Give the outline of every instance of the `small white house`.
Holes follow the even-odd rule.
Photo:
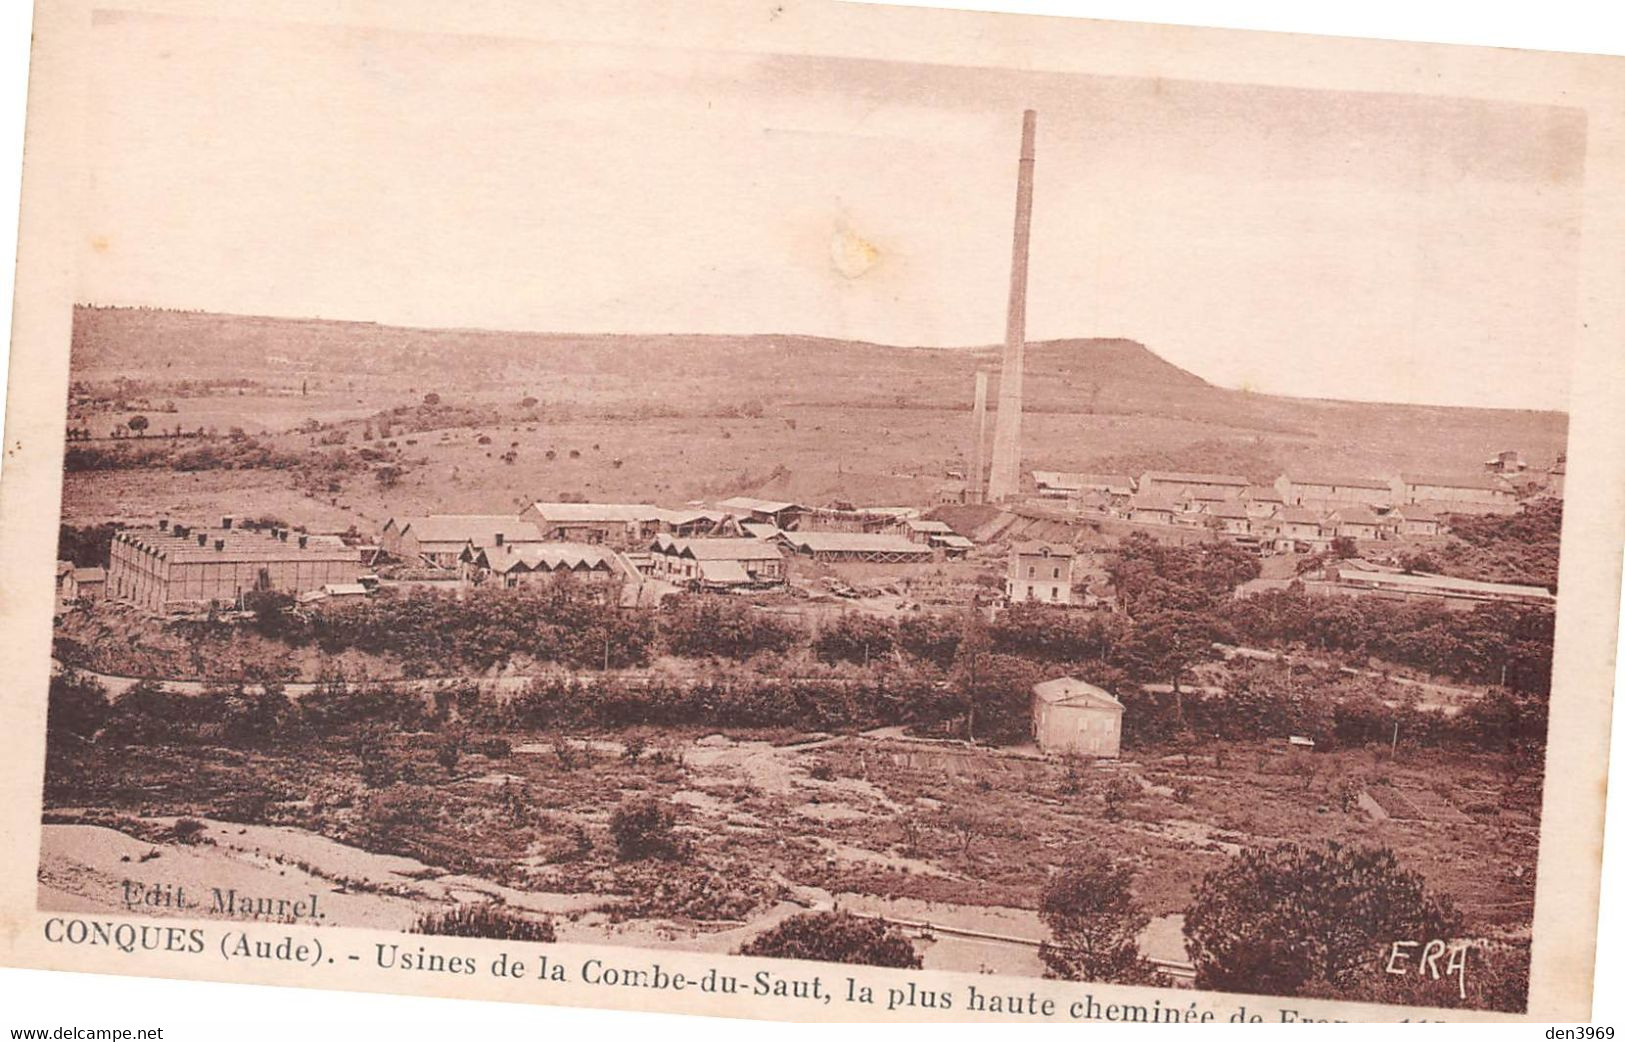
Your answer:
[[[1124,705],[1105,690],[1072,677],[1062,677],[1034,685],[1033,716],[1033,734],[1038,747],[1046,753],[1079,755],[1114,758],[1120,754],[1121,728]]]

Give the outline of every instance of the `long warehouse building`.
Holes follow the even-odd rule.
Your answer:
[[[311,542],[303,535],[283,529],[257,530],[233,526],[231,518],[223,518],[220,527],[212,529],[160,522],[158,526],[118,531],[111,546],[105,596],[160,613],[235,602],[242,594],[257,590],[275,590],[297,595],[334,583],[354,584],[361,574],[360,552],[354,548]]]

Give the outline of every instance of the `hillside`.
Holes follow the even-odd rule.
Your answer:
[[[923,348],[795,335],[657,335],[575,334],[397,327],[372,323],[228,315],[153,309],[82,306],[76,307],[71,358],[75,372],[171,373],[176,372],[295,373],[299,372],[404,374],[480,381],[519,371],[562,371],[633,375],[671,367],[689,377],[703,375],[748,379],[786,376],[798,368],[851,373],[859,369],[904,374],[931,372],[971,373],[979,366],[997,368],[1000,347]],[[1028,345],[1029,368],[1071,381],[1205,387],[1205,382],[1131,340],[1111,338],[1039,341]]]
[[[449,501],[488,511],[560,496],[673,501],[749,492],[818,502],[926,503],[947,474],[969,466],[973,374],[988,368],[996,401],[999,348],[918,348],[798,336],[617,336],[396,328],[366,323],[261,318],[141,309],[78,308],[72,346],[76,393],[68,425],[103,441],[135,413],[149,416],[153,431],[249,433],[284,455],[363,444],[388,427],[405,436],[390,448],[407,470],[400,484],[315,497],[286,492],[287,481],[268,471],[194,472],[182,482],[157,469],[69,475],[65,503],[71,514],[98,519],[115,500],[137,514],[155,503],[176,513],[212,509],[251,482],[284,510],[330,523],[378,521],[392,513],[443,510]],[[1024,468],[1126,472],[1154,469],[1223,470],[1266,481],[1288,468],[1357,475],[1388,475],[1399,471],[1474,472],[1492,451],[1516,447],[1538,468],[1566,449],[1567,419],[1564,414],[1292,399],[1214,387],[1130,339],[1076,339],[1035,342],[1028,349],[1023,448]]]

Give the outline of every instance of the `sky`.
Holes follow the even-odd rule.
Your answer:
[[[1574,333],[1586,125],[1579,110],[1496,102],[677,49],[593,46],[98,12],[81,301],[363,320],[392,324],[583,332],[801,333],[925,347],[998,344],[1003,337],[1021,110],[1038,110],[1028,337],[1123,336],[1220,385],[1327,398],[1564,409]]]

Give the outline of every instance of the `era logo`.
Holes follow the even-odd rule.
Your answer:
[[[1445,976],[1455,975],[1459,996],[1465,1000],[1465,978],[1470,945],[1464,942],[1451,947],[1444,940],[1434,939],[1425,943],[1418,941],[1397,941],[1393,943],[1385,971],[1390,974],[1403,975],[1411,972],[1409,962],[1415,958],[1415,971],[1418,975],[1438,980]],[[1446,960],[1442,974],[1438,964],[1441,958]],[[1421,948],[1421,952],[1412,952],[1417,948]]]

